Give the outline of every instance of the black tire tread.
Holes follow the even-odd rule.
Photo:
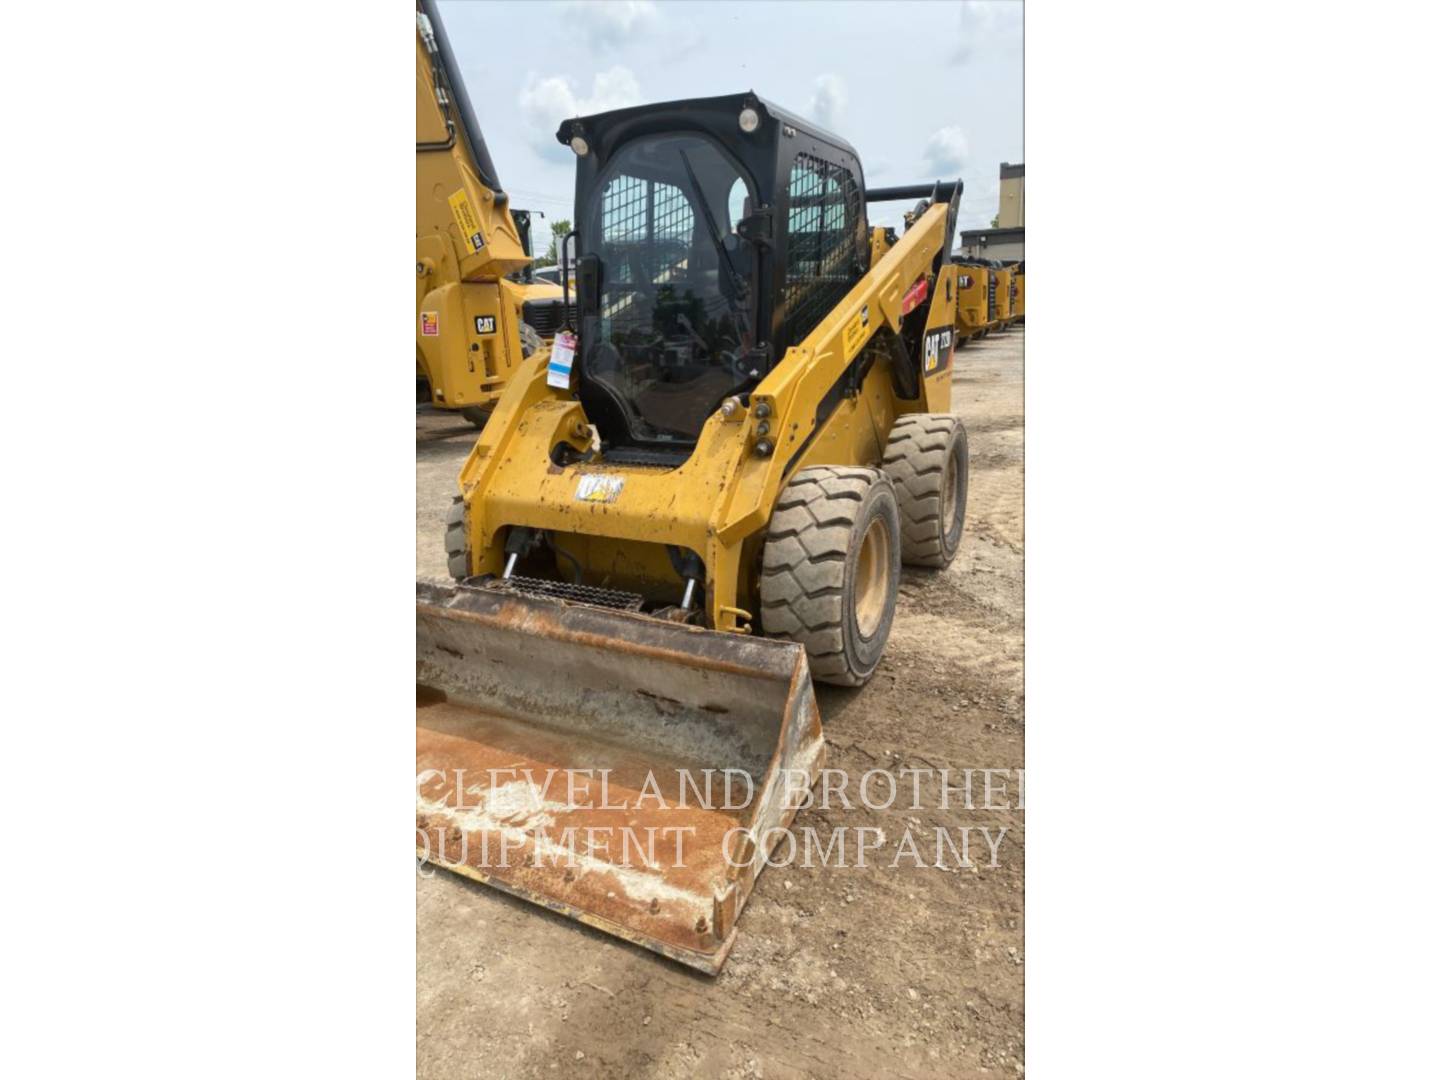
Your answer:
[[[958,430],[963,441],[964,430],[959,418],[949,414],[908,414],[898,418],[893,426],[882,459],[882,467],[894,484],[900,513],[902,558],[907,565],[942,569],[953,560],[955,551],[946,552],[939,526],[942,501],[941,494],[946,458]],[[964,504],[959,509],[963,519]]]
[[[801,470],[786,486],[776,504],[764,550],[760,577],[761,619],[767,635],[799,642],[806,647],[812,676],[819,681],[846,686],[862,685],[871,673],[852,670],[845,651],[842,627],[846,562],[856,513],[872,484],[891,483],[883,472],[861,467],[820,466]]]
[[[445,545],[449,574],[456,580],[462,580],[469,576],[469,561],[468,557],[465,514],[465,504],[461,496],[456,496],[451,506],[447,512],[445,534]]]

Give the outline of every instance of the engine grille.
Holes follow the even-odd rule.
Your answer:
[[[611,609],[629,611],[640,611],[643,601],[642,595],[612,589],[517,576],[491,582],[489,588],[518,593],[523,595],[564,601]]]
[[[523,321],[530,325],[544,338],[550,338],[564,326],[567,321],[574,327],[576,315],[574,302],[566,306],[562,300],[525,301],[522,310]]]

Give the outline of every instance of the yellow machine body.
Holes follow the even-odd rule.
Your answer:
[[[587,578],[650,595],[683,584],[666,557],[666,544],[690,549],[702,557],[706,570],[707,623],[717,630],[748,632],[757,609],[754,555],[782,486],[797,470],[814,465],[876,465],[896,417],[905,413],[950,411],[950,356],[922,378],[920,398],[908,402],[895,396],[887,358],[874,363],[858,394],[843,401],[817,431],[813,423],[821,400],[882,325],[899,333],[904,295],[922,277],[935,297],[927,329],[954,326],[959,268],[949,263],[932,276],[930,268],[945,232],[946,206],[937,204],[873,262],[871,270],[799,345],[793,346],[750,396],[750,408],[736,408],[728,418],[718,411],[706,421],[693,454],[675,470],[596,463],[556,467],[551,456],[560,442],[582,451],[590,447],[590,424],[574,394],[547,386],[544,353],[523,363],[461,470],[460,483],[465,502],[472,575],[501,573],[507,529],[520,525],[564,535]],[[593,503],[576,496],[588,476],[613,477],[614,500]],[[776,449],[767,457],[755,454],[759,404],[767,406]],[[876,229],[871,250],[884,244],[883,230]]]
[[[520,284],[505,277],[530,265],[506,198],[485,182],[457,108],[453,73],[448,73],[432,25],[424,12],[417,12],[416,57],[416,193],[416,319],[417,371],[429,381],[432,404],[445,409],[488,410],[523,358],[521,331],[522,305],[528,300],[557,298],[561,290],[547,283]]]
[[[1012,298],[1011,293],[1012,270],[1006,266],[990,270],[995,282],[995,305],[994,318],[990,325],[992,329],[1002,329],[1009,326],[1012,318],[1011,307]]]
[[[1014,301],[1012,311],[1014,322],[1023,323],[1025,314],[1025,275],[1023,261],[1014,270],[1013,279]]]
[[[990,269],[981,266],[959,265],[957,269],[958,302],[956,309],[956,331],[959,338],[968,339],[984,331],[989,324],[988,309],[988,290]]]
[[[889,629],[888,614],[860,631],[876,648],[862,667],[823,670],[842,653],[778,628],[784,614],[815,607],[814,632],[850,642],[830,608],[860,627],[861,596],[893,611],[904,545],[933,533],[947,546],[937,562],[910,548],[910,565],[946,566],[960,540],[968,457],[962,427],[949,415],[960,269],[948,259],[961,186],[944,199],[937,183],[900,236],[855,217],[852,231],[771,227],[770,208],[737,207],[735,235],[783,240],[794,266],[839,277],[819,241],[843,234],[845,256],[862,251],[809,319],[766,364],[733,371],[748,355],[723,361],[738,378],[692,414],[683,450],[661,460],[600,437],[605,398],[589,398],[553,347],[516,364],[463,468],[444,537],[455,585],[417,582],[417,850],[423,858],[712,974],[723,966],[755,879],[824,766],[825,749],[811,675],[856,686],[874,672]],[[708,109],[709,128],[777,176],[823,177],[742,139],[735,115],[751,109],[769,148],[795,138],[815,140],[791,155],[837,149],[830,137],[750,94],[566,120],[557,134],[567,145],[577,123],[599,158],[605,123],[663,142]],[[580,255],[582,363],[615,337],[583,337],[628,300],[602,310],[604,262],[592,251]],[[718,265],[743,245],[726,244],[702,194],[698,213],[674,233],[650,232],[647,249],[685,236],[669,259],[696,260],[708,227]],[[698,138],[674,156],[691,175],[658,179],[635,203],[664,208],[663,221],[677,222],[682,183],[703,190],[687,152],[706,167]],[[844,197],[832,171],[828,185],[788,195],[793,222],[817,222]],[[675,832],[691,837],[687,857],[625,859],[627,840]],[[742,779],[748,799],[685,801],[686,784],[721,774]],[[591,157],[577,165],[577,223],[624,220],[579,192]],[[462,257],[453,306],[471,319]],[[775,600],[777,577],[795,583],[795,608]],[[685,290],[705,289],[703,269],[686,264]],[[675,321],[697,339],[710,324],[698,315]],[[627,287],[642,277],[618,259],[610,270]],[[605,843],[566,844],[556,836],[605,833]],[[715,368],[718,350],[703,342],[702,364]],[[592,173],[600,194],[625,188]],[[810,521],[785,532],[776,526],[783,516]],[[581,792],[568,782],[579,772],[591,779]],[[668,267],[657,291],[670,304]],[[778,254],[767,272],[789,271]]]

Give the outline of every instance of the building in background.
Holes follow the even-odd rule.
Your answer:
[[[1001,163],[1000,168],[1000,190],[999,203],[995,227],[962,231],[961,250],[968,256],[995,259],[1003,262],[1024,261],[1024,213],[1025,209],[1024,164]]]
[[[1000,229],[1023,228],[1025,223],[1024,163],[1016,164],[1001,163],[1000,168],[1000,199],[997,220]]]

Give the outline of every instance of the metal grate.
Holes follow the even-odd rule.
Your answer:
[[[632,330],[648,331],[654,318],[651,306],[633,286],[643,285],[645,290],[686,277],[695,218],[690,202],[677,186],[621,173],[606,185],[602,206],[602,241],[607,253],[607,278],[604,311],[607,335],[622,338]]]
[[[518,593],[524,595],[626,611],[639,611],[643,603],[642,595],[617,590],[542,579],[517,576],[489,583],[491,588]]]
[[[575,318],[576,314],[574,302],[567,308],[561,299],[554,300],[526,301],[523,305],[523,321],[531,326],[544,338],[550,338],[563,326],[568,319],[572,327],[576,326]]]
[[[684,463],[690,455],[691,447],[663,448],[659,449],[635,447],[615,446],[604,450],[603,460],[607,463],[631,466],[654,467],[673,469]]]
[[[861,263],[858,242],[861,205],[859,189],[850,170],[805,154],[797,155],[788,183],[787,266],[783,300],[788,331],[788,344],[796,344],[819,323],[860,278]]]

